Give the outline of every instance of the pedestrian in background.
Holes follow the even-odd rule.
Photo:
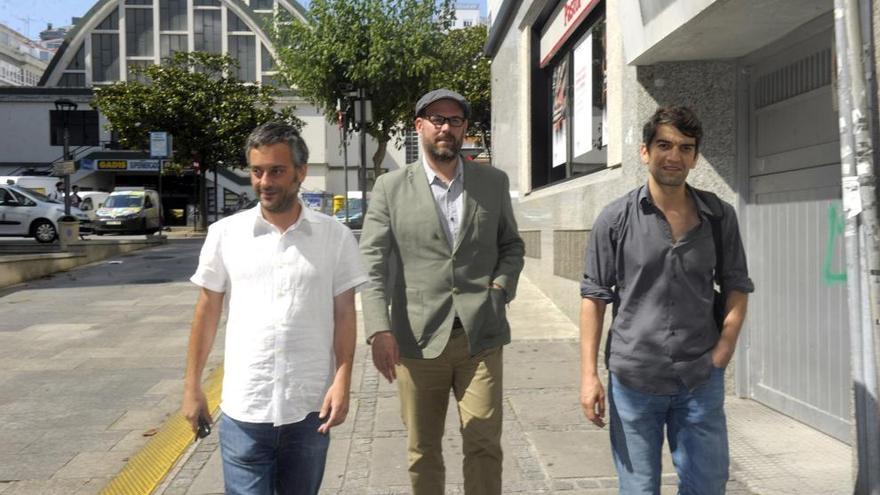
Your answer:
[[[518,277],[523,266],[524,244],[519,235],[512,210],[507,176],[497,168],[461,161],[460,152],[470,113],[470,105],[460,94],[440,88],[423,96],[415,106],[415,128],[421,137],[424,159],[379,177],[373,189],[370,206],[363,225],[361,249],[371,280],[362,297],[365,325],[375,366],[390,383],[397,379],[402,418],[408,432],[408,464],[414,495],[444,494],[445,476],[442,445],[450,389],[458,403],[464,454],[464,485],[466,495],[501,494],[502,466],[502,346],[510,342],[510,332],[504,306],[514,298]]]
[[[58,181],[55,185],[56,189],[50,192],[47,196],[50,200],[59,202],[64,203],[65,198],[64,185],[64,181]]]
[[[231,291],[227,324],[219,434],[226,494],[317,494],[323,475],[331,428],[344,422],[349,408],[351,370],[356,339],[354,290],[367,280],[352,232],[332,218],[305,208],[297,194],[307,172],[308,148],[296,129],[284,123],[267,123],[251,132],[245,150],[253,188],[261,205],[212,223],[200,255],[199,266],[191,281],[201,287],[193,321],[188,354],[182,411],[196,432],[200,419],[209,415],[206,398],[201,388],[201,376],[216,334],[226,292]]]
[[[723,495],[728,477],[729,454],[724,404],[724,371],[732,357],[747,308],[747,294],[753,291],[734,208],[713,194],[690,187],[685,180],[696,164],[703,131],[699,119],[688,107],[672,106],[659,109],[644,126],[640,155],[648,170],[648,182],[608,205],[596,219],[589,240],[581,289],[581,340],[582,368],[581,403],[589,421],[604,427],[605,393],[597,371],[598,350],[606,305],[611,302],[616,308],[604,352],[609,373],[608,386],[611,443],[621,494],[660,494],[661,458],[664,427],[679,480],[678,494]],[[720,315],[713,314],[713,278],[721,286]]]
[[[70,203],[72,207],[76,207],[78,208],[81,203],[81,198],[78,194],[79,190],[79,186],[75,185],[72,187]]]

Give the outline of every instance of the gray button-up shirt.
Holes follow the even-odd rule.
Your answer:
[[[463,166],[459,158],[454,178],[447,184],[439,177],[424,159],[423,164],[439,215],[441,225],[451,248],[453,248],[458,237],[461,224],[461,217],[463,213]]]
[[[673,240],[670,226],[664,215],[653,203],[647,186],[641,186],[607,206],[595,221],[586,252],[584,276],[581,283],[581,295],[614,303],[616,310],[606,347],[606,364],[625,386],[650,394],[667,395],[676,394],[682,382],[691,390],[708,380],[712,370],[711,352],[720,337],[713,318],[713,276],[716,259],[711,223],[712,211],[688,186],[688,192],[695,201],[701,222],[677,241]],[[748,293],[755,289],[748,275],[745,255],[734,208],[722,201],[722,217],[723,265],[720,270],[722,290],[727,293],[733,290]]]

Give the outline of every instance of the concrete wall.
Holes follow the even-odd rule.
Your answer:
[[[45,276],[57,272],[69,270],[76,267],[115,256],[120,254],[156,246],[165,242],[158,237],[141,240],[91,240],[72,244],[66,252],[16,255],[0,255],[0,287],[5,287]]]

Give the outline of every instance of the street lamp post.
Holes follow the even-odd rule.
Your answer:
[[[371,119],[371,110],[372,106],[365,89],[358,89],[358,97],[357,118],[360,128],[360,141],[361,181],[360,181],[362,198],[361,207],[362,220],[366,216],[367,204],[367,158],[366,143],[367,135],[366,128]]]
[[[54,102],[56,110],[61,113],[63,130],[63,152],[64,160],[70,160],[69,151],[69,126],[70,112],[77,110],[77,104],[69,99],[59,99]],[[65,216],[70,216],[71,199],[70,194],[71,188],[70,175],[65,173],[64,178],[65,202],[64,200],[65,212]]]

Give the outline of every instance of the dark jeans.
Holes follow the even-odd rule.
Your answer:
[[[219,422],[219,431],[226,495],[313,495],[318,493],[323,476],[330,435],[323,435],[317,431],[320,423],[317,412],[313,412],[300,422],[275,427],[270,423],[254,423],[240,422],[223,415]]]

